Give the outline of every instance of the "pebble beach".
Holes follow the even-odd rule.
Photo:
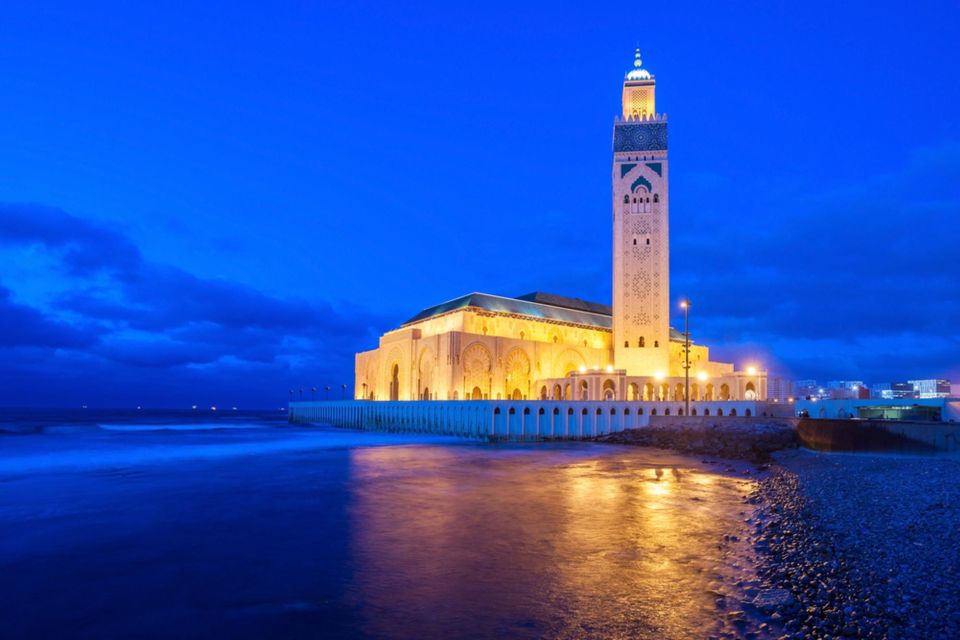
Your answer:
[[[960,469],[957,458],[852,454],[825,454],[802,450],[777,452],[774,463],[748,499],[756,508],[749,521],[763,589],[753,605],[770,616],[772,622],[784,630],[783,638],[960,638]]]

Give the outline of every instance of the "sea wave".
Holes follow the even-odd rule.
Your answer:
[[[101,430],[112,431],[137,432],[152,431],[200,431],[246,429],[256,429],[271,428],[267,425],[252,423],[189,423],[167,424],[122,424],[100,423],[96,425]]]

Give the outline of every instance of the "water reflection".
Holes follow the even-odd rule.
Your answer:
[[[474,447],[401,447],[358,449],[351,454],[351,543],[355,570],[348,597],[361,614],[369,635],[408,638],[437,637],[684,638],[705,636],[717,618],[711,587],[716,579],[733,579],[722,541],[725,533],[742,533],[741,498],[749,483],[665,452],[580,446],[571,448],[520,448],[497,451]]]

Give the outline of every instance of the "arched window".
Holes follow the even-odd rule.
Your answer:
[[[697,414],[697,410],[696,408],[692,408],[691,411],[691,416],[696,416]]]
[[[597,408],[596,410],[596,414],[599,415],[601,415],[602,412],[600,408]]]
[[[629,204],[630,200],[630,199],[629,195],[625,195],[623,200],[625,204]]]
[[[654,407],[651,411],[651,415],[657,415],[657,409],[655,408]]]
[[[629,408],[625,408],[623,416],[624,415],[630,415],[630,410]]]
[[[540,407],[538,411],[538,415],[544,415],[545,413],[545,411],[543,407]]]
[[[529,407],[525,407],[523,413],[524,415],[528,415],[530,414],[530,410]]]
[[[717,416],[723,416],[723,410],[721,409],[717,409]]]
[[[704,409],[704,414],[705,416],[709,416],[710,415],[710,411],[709,408],[705,408],[707,409]]]
[[[514,407],[510,407],[509,410],[509,415],[515,415],[515,409]]]
[[[736,408],[732,408],[729,413],[730,416],[735,416],[737,415],[737,411]]]
[[[653,202],[655,203],[659,203],[659,196],[658,194],[654,194],[653,198]]]
[[[501,409],[498,407],[496,407],[494,413],[496,415],[500,415],[501,413]]]
[[[751,411],[749,408],[745,410],[745,417],[746,415],[748,417],[752,415]]]
[[[568,415],[573,415],[574,411],[573,412],[573,408],[569,408],[568,411]]]
[[[664,410],[664,415],[670,415],[670,409],[669,407]]]
[[[645,408],[642,407],[638,408],[638,415],[644,415],[644,409]]]
[[[585,416],[586,414],[587,416],[588,412],[587,408],[583,408],[581,412],[581,414]]]
[[[635,237],[633,240],[633,245],[636,246],[637,244],[637,240]]]
[[[638,344],[639,347],[645,347],[645,339],[642,335],[639,339]]]
[[[647,238],[646,241],[646,245],[650,245],[651,243],[649,238]]]
[[[555,407],[553,410],[553,415],[559,415],[559,408]]]
[[[658,340],[655,340],[654,343],[654,348],[658,348],[659,347],[659,343]]]

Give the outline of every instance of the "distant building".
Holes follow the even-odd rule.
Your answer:
[[[819,397],[821,392],[816,380],[810,379],[803,379],[794,382],[794,393],[797,398]]]
[[[913,384],[910,382],[895,382],[891,384],[891,397],[895,399],[901,399],[916,398],[917,396]]]
[[[950,397],[951,393],[951,381],[943,379],[924,379],[909,381],[913,388],[917,398],[941,398]]]
[[[785,377],[773,375],[773,376],[768,375],[767,383],[768,399],[783,403],[788,402],[795,397],[794,384],[792,380]]]
[[[876,383],[870,386],[870,397],[876,399],[893,399],[893,395],[891,387],[891,383],[887,382],[885,383]]]
[[[869,391],[863,381],[850,381],[839,380],[828,382],[826,386],[828,393],[828,397],[832,399],[855,399],[859,398],[865,394],[869,398]]]

